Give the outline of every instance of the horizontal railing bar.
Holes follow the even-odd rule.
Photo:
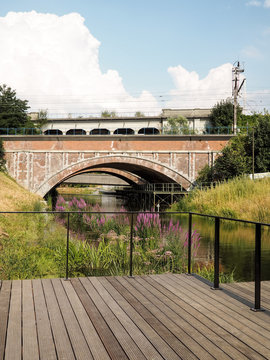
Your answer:
[[[214,218],[218,218],[222,220],[239,222],[244,223],[251,224],[255,224],[253,225],[259,224],[263,226],[270,226],[270,224],[268,223],[264,223],[247,220],[232,218],[224,217],[215,215],[211,215],[198,213],[185,211],[170,212],[142,211],[89,211],[0,211],[0,214],[69,214],[67,213],[74,214],[100,214],[104,213],[105,214],[117,214],[121,215],[126,214],[139,214],[141,213],[154,214],[158,213],[160,215],[174,215],[187,214],[185,215],[191,214],[197,216],[206,217],[216,219]]]

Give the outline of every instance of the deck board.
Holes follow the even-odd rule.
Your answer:
[[[0,360],[4,359],[5,348],[7,329],[8,321],[9,309],[11,290],[11,281],[5,281],[5,282],[1,284],[0,299],[0,351]]]
[[[158,275],[127,277],[103,277],[75,278],[68,281],[61,279],[25,280],[1,281],[0,293],[0,360],[32,359],[53,360],[59,359],[102,360],[115,360],[130,359],[137,360],[218,359],[222,360],[235,359],[270,359],[270,317],[269,304],[270,282],[262,282],[262,302],[267,310],[263,312],[253,312],[248,308],[254,299],[254,283],[221,284],[223,290],[217,291],[210,290],[209,284],[195,276],[188,276],[184,274],[164,274]]]

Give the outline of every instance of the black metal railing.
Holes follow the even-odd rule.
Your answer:
[[[192,212],[180,211],[182,212],[147,212],[147,214],[170,215],[188,215],[188,245],[187,274],[192,275],[192,227],[193,217],[196,216],[214,219],[214,279],[212,289],[216,290],[220,289],[219,271],[220,261],[220,224],[221,220],[246,224],[250,224],[254,226],[254,239],[255,237],[254,250],[255,254],[254,259],[254,281],[255,285],[254,294],[254,306],[252,310],[257,311],[261,310],[261,265],[262,253],[261,249],[262,233],[262,226],[270,228],[270,224],[225,217],[203,214]],[[97,212],[91,211],[29,211],[27,212],[23,211],[7,212],[0,211],[0,214],[47,214],[58,215],[56,214],[66,215],[67,219],[66,224],[66,274],[66,281],[69,277],[69,255],[70,229],[70,214],[78,214],[82,215],[85,214],[98,215],[102,214],[115,215],[128,215],[130,218],[130,237],[129,241],[130,245],[129,254],[129,276],[133,278],[133,253],[134,243],[133,239],[134,229],[134,216],[138,215],[145,212],[139,211],[122,211],[114,212],[110,211],[106,212],[102,211]]]

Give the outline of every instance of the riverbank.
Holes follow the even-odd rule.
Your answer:
[[[218,184],[215,188],[211,188],[202,190],[195,190],[175,204],[171,207],[170,211],[192,211],[200,213],[248,220],[261,222],[270,223],[270,178],[268,178],[253,180],[246,178],[237,178],[221,184]]]
[[[73,187],[69,186],[61,187],[61,186],[56,189],[59,194],[62,195],[68,195],[70,194],[75,195],[73,194],[80,195],[99,194],[101,187],[96,185],[92,185],[94,186],[80,187]]]
[[[65,246],[66,231],[64,227],[55,223],[54,217],[46,214],[0,214],[0,279],[20,279],[44,277],[56,277],[61,275],[61,269],[63,266],[57,259],[57,252]],[[0,172],[0,211],[39,211],[46,210],[47,204],[41,197],[31,193],[16,183],[14,180],[4,173]]]

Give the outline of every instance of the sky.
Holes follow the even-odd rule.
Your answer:
[[[10,0],[0,2],[0,84],[6,84],[16,91],[19,98],[28,100],[31,107],[29,111],[47,110],[51,116],[99,115],[104,110],[115,111],[120,115],[130,115],[137,111],[150,115],[159,114],[163,108],[208,108],[232,96],[232,67],[238,60],[244,70],[242,77],[247,78],[238,98],[246,113],[270,111],[270,0],[88,0]]]

